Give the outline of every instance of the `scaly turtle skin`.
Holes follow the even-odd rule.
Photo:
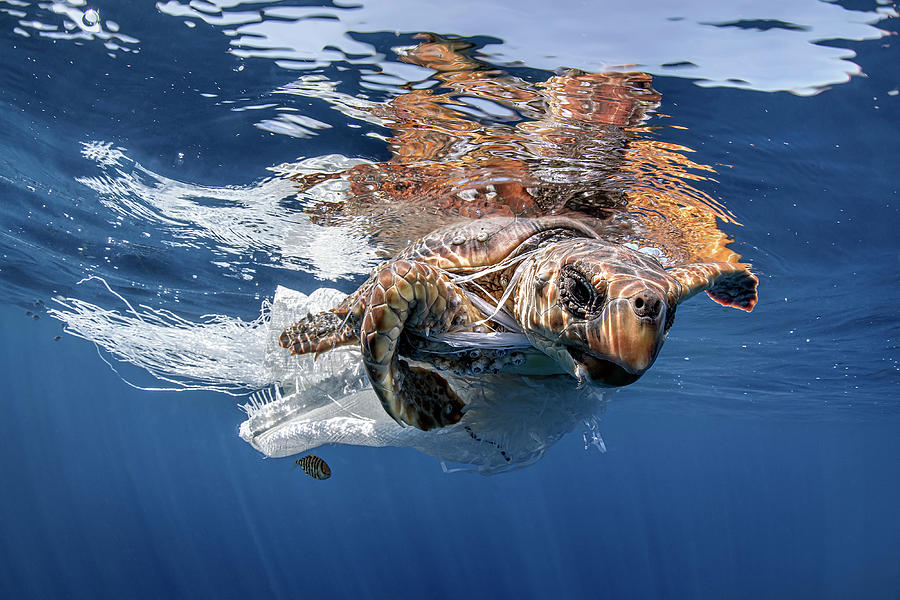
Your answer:
[[[415,347],[431,336],[460,331],[522,331],[534,347],[556,361],[562,370],[580,380],[611,386],[627,385],[637,380],[654,362],[673,322],[677,304],[704,289],[717,303],[750,311],[757,301],[757,278],[742,265],[715,262],[696,263],[664,268],[655,258],[604,240],[586,223],[559,216],[532,219],[489,218],[440,229],[414,243],[375,269],[370,278],[337,308],[299,321],[281,333],[279,343],[293,354],[320,353],[338,346],[359,342],[367,374],[386,411],[396,420],[426,430],[458,423],[466,405],[436,370],[412,366],[400,356],[402,349]],[[441,360],[434,359],[433,366],[440,368]]]

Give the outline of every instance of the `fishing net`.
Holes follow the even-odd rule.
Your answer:
[[[452,386],[469,405],[464,418],[457,425],[429,432],[399,425],[384,412],[364,373],[359,351],[351,347],[338,348],[318,357],[290,355],[276,343],[282,329],[303,316],[332,308],[345,297],[341,291],[322,287],[308,295],[279,286],[273,300],[264,302],[259,319],[248,321],[220,315],[210,315],[195,323],[166,310],[140,305],[136,307],[100,281],[122,304],[122,310],[111,310],[74,298],[56,298],[59,307],[48,312],[65,323],[69,333],[91,341],[117,358],[139,366],[170,385],[162,389],[208,389],[235,395],[251,392],[240,406],[248,416],[240,427],[240,437],[269,458],[298,454],[325,444],[411,447],[440,459],[445,470],[468,469],[490,474],[531,464],[564,435],[580,424],[584,429],[585,445],[603,449],[595,415],[605,393],[590,387],[578,389],[571,377],[536,377],[505,373],[469,377],[446,375]],[[497,338],[470,336],[463,341],[472,348],[497,346]]]

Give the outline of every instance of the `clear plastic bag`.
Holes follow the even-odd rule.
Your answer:
[[[339,348],[318,356],[292,356],[276,342],[283,328],[303,316],[332,308],[345,297],[337,290],[321,288],[308,295],[279,286],[272,301],[264,303],[259,319],[249,322],[225,316],[210,316],[198,323],[185,320],[170,312],[142,306],[136,308],[110,289],[125,305],[126,312],[111,311],[74,298],[59,299],[60,307],[49,312],[66,323],[68,332],[92,341],[115,356],[143,368],[179,389],[211,389],[233,394],[256,389],[242,406],[248,417],[240,426],[240,437],[268,457],[285,457],[331,443],[367,446],[408,446],[441,459],[446,470],[469,469],[489,474],[534,463],[561,437],[582,422],[596,437],[595,413],[609,390],[577,388],[575,380],[566,376],[527,376],[509,373],[463,377],[446,375],[452,386],[467,403],[467,411],[460,424],[430,432],[398,425],[382,408],[364,373],[359,351],[352,347]],[[486,336],[467,339],[466,343],[495,348],[498,340]]]

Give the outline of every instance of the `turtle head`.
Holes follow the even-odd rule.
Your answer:
[[[756,279],[744,266],[725,263],[701,263],[666,269],[653,257],[622,246],[595,240],[573,240],[549,245],[536,254],[526,263],[516,291],[515,311],[517,320],[533,344],[581,381],[588,380],[605,386],[621,386],[633,383],[653,364],[673,323],[677,304],[704,288],[720,303],[750,310],[756,299]]]

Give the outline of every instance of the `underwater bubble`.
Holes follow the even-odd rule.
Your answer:
[[[82,19],[86,26],[92,27],[99,24],[100,18],[99,13],[94,9],[88,9],[84,14]]]

